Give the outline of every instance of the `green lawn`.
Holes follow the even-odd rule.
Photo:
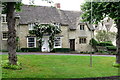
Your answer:
[[[82,56],[64,55],[18,55],[19,62],[23,64],[22,65],[23,69],[21,70],[16,70],[2,69],[2,77],[5,78],[78,78],[91,77],[95,77],[112,76],[117,76],[118,74],[118,69],[113,67],[112,66],[113,62],[115,61],[115,57],[106,57],[94,56],[93,59],[93,67],[90,67],[89,64],[89,56]],[[2,55],[2,59],[4,60],[7,59],[7,55]]]

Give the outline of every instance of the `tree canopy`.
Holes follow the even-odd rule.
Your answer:
[[[83,21],[90,22],[88,23],[94,24],[98,24],[98,22],[99,22],[105,18],[105,17],[109,17],[113,19],[117,27],[117,32],[116,41],[117,47],[116,62],[118,64],[120,64],[120,1],[118,2],[87,2],[81,6],[82,8],[83,13],[82,18],[83,16]]]
[[[119,18],[120,20],[120,14],[119,16],[120,12],[120,2],[87,2],[80,7],[82,7],[83,15],[81,16],[85,19],[82,21],[88,21],[90,24],[91,22],[96,24],[102,20],[106,17],[110,17],[111,18],[116,22],[118,21]]]
[[[96,36],[95,36],[97,40],[101,42],[106,41],[111,41],[115,40],[116,36],[116,33],[114,32],[109,32],[111,31],[108,32],[104,30],[99,30],[101,31],[97,31],[97,32]]]

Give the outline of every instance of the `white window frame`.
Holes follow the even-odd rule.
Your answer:
[[[28,26],[29,30],[34,30],[34,25],[35,27],[34,23],[29,23]]]
[[[1,17],[1,22],[3,23],[7,23],[6,16],[6,14],[2,14]]]
[[[2,32],[2,36],[2,40],[7,40],[8,38],[8,34],[6,38],[3,37],[4,35],[4,33],[9,34],[7,32]]]
[[[36,37],[27,37],[27,48],[36,48]],[[34,43],[34,47],[29,47],[28,43],[29,45],[28,38],[34,38],[34,42],[32,43]]]
[[[61,44],[59,46],[55,46],[56,44],[55,40],[54,43],[54,48],[62,48],[62,38],[60,37],[55,37],[55,39],[58,38],[60,38],[59,44]]]

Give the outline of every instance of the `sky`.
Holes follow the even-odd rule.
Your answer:
[[[54,6],[55,3],[60,3],[62,11],[63,10],[67,10],[80,11],[80,6],[83,2],[84,4],[84,0],[52,0],[53,2],[54,3],[50,4],[44,1],[40,0],[35,0],[34,3],[35,5],[46,6]],[[21,1],[25,4],[29,4],[29,0],[23,0]]]

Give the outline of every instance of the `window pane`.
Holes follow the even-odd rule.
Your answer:
[[[2,22],[6,22],[6,16],[2,16]]]
[[[84,25],[80,25],[80,30],[84,30]]]
[[[28,43],[28,47],[34,47],[35,46],[34,43]]]
[[[28,42],[34,42],[34,38],[28,38]]]
[[[7,32],[3,32],[3,38],[8,38],[8,33]]]
[[[79,38],[79,44],[86,43],[86,38]]]
[[[61,46],[60,43],[60,37],[56,37],[55,40],[55,46]]]
[[[36,47],[36,38],[34,37],[28,37],[28,43],[27,41],[28,47]]]

